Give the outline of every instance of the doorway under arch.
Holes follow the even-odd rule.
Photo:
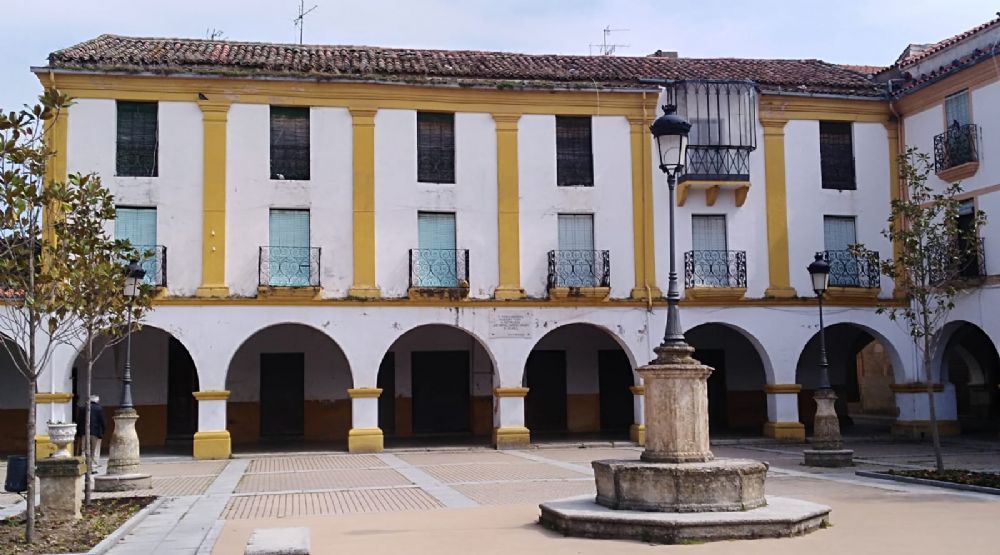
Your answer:
[[[28,381],[15,365],[8,348],[15,352],[21,351],[19,347],[5,337],[0,337],[0,341],[4,341],[6,345],[0,346],[0,453],[16,453],[23,454],[27,448],[27,421],[29,401],[29,388]]]
[[[955,389],[957,415],[963,432],[977,432],[996,431],[1000,426],[1000,391],[997,386],[1000,381],[1000,357],[995,346],[987,334],[976,325],[966,322],[961,322],[956,325],[945,343],[942,361],[944,367],[942,374]]]

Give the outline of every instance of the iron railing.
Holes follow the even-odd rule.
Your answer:
[[[975,243],[968,246],[965,255],[960,262],[959,271],[959,276],[963,278],[977,278],[987,276],[984,243],[984,238],[974,238]]]
[[[157,287],[167,287],[167,248],[162,245],[135,245],[132,247],[139,255],[139,263],[145,272],[144,283]]]
[[[746,251],[708,250],[695,250],[686,252],[684,256],[685,270],[685,288],[723,287],[746,288],[747,284],[746,265]]]
[[[929,264],[927,271],[930,283],[939,283],[958,280],[979,278],[987,276],[984,245],[984,239],[978,237],[967,240],[966,245],[943,244],[940,249],[948,251],[927,257]]]
[[[956,121],[944,132],[934,137],[935,172],[940,172],[962,164],[978,161],[978,147],[977,140],[979,128],[974,124],[959,125]]]
[[[259,251],[259,285],[274,287],[317,287],[321,286],[320,277],[321,247],[260,246]]]
[[[867,258],[860,258],[848,250],[827,250],[820,253],[830,266],[829,285],[836,287],[867,288],[880,288],[880,273],[878,265],[871,263]],[[878,260],[878,253],[874,252],[873,259]]]
[[[584,287],[610,287],[610,256],[608,250],[553,250],[548,252],[548,288],[567,287],[573,288]]]
[[[712,146],[708,145],[689,145],[687,152],[687,163],[684,168],[684,173],[677,181],[702,180],[748,181],[750,172],[750,153],[752,149],[747,147]]]
[[[451,288],[468,287],[469,281],[469,270],[468,266],[469,254],[467,249],[418,249],[409,250],[409,273],[410,277],[409,286],[413,288]]]

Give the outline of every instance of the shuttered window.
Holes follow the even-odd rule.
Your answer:
[[[857,243],[856,236],[855,217],[831,216],[824,216],[824,236],[825,250],[830,251],[845,251],[849,250],[849,246]]]
[[[271,209],[269,217],[269,285],[276,286],[302,287],[310,284],[310,214],[309,210],[285,209]]]
[[[946,97],[945,101],[946,119],[947,126],[957,125],[962,126],[972,123],[971,120],[968,91],[962,91]]]
[[[418,181],[429,183],[455,183],[455,137],[454,114],[448,113],[418,112],[417,117],[417,147]]]
[[[455,213],[418,212],[418,235],[419,255],[415,262],[418,266],[415,271],[419,277],[418,285],[422,287],[440,287],[449,288],[458,286],[459,273],[457,263]]]
[[[140,264],[146,272],[144,282],[154,285],[157,277],[156,256],[144,257],[147,252],[153,251],[157,243],[157,214],[155,208],[116,207],[115,228],[115,239],[120,240],[128,240],[132,246],[142,258]]]
[[[116,176],[156,177],[158,173],[158,105],[154,102],[117,101],[116,106],[117,111],[116,152]]]
[[[418,243],[420,249],[456,250],[456,238],[455,217],[454,213],[418,212]]]
[[[724,215],[692,215],[692,246],[694,251],[728,251],[726,227],[726,219]]]
[[[272,107],[270,109],[270,161],[271,179],[284,180],[310,180],[310,108]]]
[[[558,214],[558,232],[559,250],[556,270],[559,274],[559,285],[569,287],[590,287],[596,284],[594,237],[593,214]]]
[[[591,117],[572,117],[556,116],[557,186],[593,186],[594,182]]]
[[[560,251],[594,251],[593,214],[558,214],[558,238]]]
[[[840,190],[855,190],[856,186],[851,123],[839,122],[820,122],[820,148],[822,183],[822,188]]]

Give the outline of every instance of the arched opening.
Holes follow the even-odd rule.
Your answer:
[[[710,434],[714,436],[760,434],[767,417],[767,402],[764,386],[766,382],[766,373],[763,359],[754,345],[742,332],[728,325],[717,323],[708,323],[693,328],[684,334],[686,339],[696,350],[693,356],[703,364],[713,367],[714,371],[708,381]]]
[[[197,429],[197,402],[191,394],[199,389],[197,369],[188,351],[181,342],[168,332],[151,326],[145,326],[131,334],[132,399],[140,418],[135,423],[141,446],[189,446]],[[99,396],[101,405],[104,407],[108,438],[113,432],[114,422],[112,416],[121,402],[123,373],[126,360],[126,343],[124,339],[103,350],[93,366],[91,393]],[[85,377],[86,365],[82,351],[74,362],[71,375],[74,395],[73,405],[78,412],[84,405],[86,389]],[[95,341],[95,349],[99,348],[103,339]]]
[[[257,331],[242,343],[231,359],[226,376],[226,389],[231,391],[227,406],[227,425],[234,446],[251,444],[284,445],[306,442],[338,443],[345,442],[351,425],[351,405],[347,390],[352,387],[353,381],[348,361],[339,345],[325,333],[306,325],[286,323],[276,325]]]
[[[944,375],[955,388],[957,414],[963,432],[975,432],[996,431],[1000,426],[1000,392],[997,387],[1000,380],[1000,362],[995,345],[982,329],[971,323],[963,322],[956,327],[946,341],[943,354]]]
[[[826,327],[826,347],[831,385],[838,397],[835,406],[840,422],[842,432],[884,432],[890,429],[897,414],[895,395],[892,389],[894,382],[893,359],[898,360],[888,343],[868,329],[852,323],[840,323]],[[813,396],[819,384],[819,332],[808,341],[800,356],[796,368],[796,382],[802,386],[799,396],[799,410],[800,420],[807,428],[811,428],[815,414],[816,408]]]
[[[528,388],[525,404],[525,425],[531,432],[533,440],[575,434],[586,434],[617,439],[627,439],[630,425],[634,422],[633,394],[629,389],[635,382],[632,363],[628,354],[613,335],[603,329],[587,324],[570,324],[553,330],[540,339],[530,353],[524,371],[523,385]]]
[[[8,339],[0,337],[0,341],[4,341],[4,345],[0,346],[0,453],[16,453],[23,454],[26,449],[29,384],[27,380],[15,365],[10,353],[22,350]]]
[[[379,369],[377,386],[383,390],[379,400],[379,423],[388,444],[406,442],[409,437],[424,444],[429,439],[452,441],[489,441],[493,428],[493,414],[492,395],[495,369],[490,354],[476,337],[461,329],[446,325],[433,324],[420,326],[406,332],[393,343],[384,356]]]

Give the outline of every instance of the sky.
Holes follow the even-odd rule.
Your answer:
[[[890,65],[908,44],[936,42],[994,18],[1000,4],[994,0],[796,0],[491,0],[307,0],[304,6],[317,8],[305,18],[305,43],[453,49],[498,50],[537,53],[590,54],[592,44],[601,44],[605,27],[622,30],[611,33],[609,42],[626,45],[617,49],[619,55],[645,56],[659,49],[678,52],[683,57],[815,58],[837,63]],[[220,30],[226,39],[265,42],[298,42],[298,31],[293,24],[300,0],[0,0],[3,24],[0,39],[0,109],[11,110],[33,101],[41,90],[29,67],[44,65],[48,53],[106,33],[136,36],[205,38],[210,29]]]

